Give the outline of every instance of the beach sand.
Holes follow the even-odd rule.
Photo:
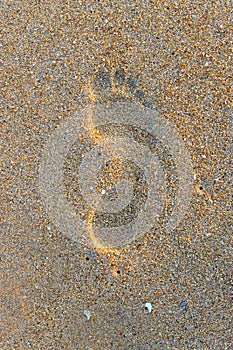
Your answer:
[[[231,25],[232,9],[230,1],[173,1],[136,2],[52,1],[18,2],[7,1],[2,5],[3,19],[3,89],[1,126],[3,159],[1,176],[2,198],[1,244],[3,248],[2,261],[2,349],[52,349],[83,349],[87,350],[116,349],[148,350],[153,349],[210,349],[229,350],[233,348],[231,317],[232,267],[232,210],[230,206],[232,173],[231,163],[232,127],[232,78]],[[56,226],[46,210],[39,182],[39,172],[43,150],[54,131],[79,111],[88,107],[118,101],[128,101],[156,111],[174,126],[190,156],[192,164],[192,193],[186,215],[171,232],[159,226],[133,240],[125,247],[107,249],[96,244],[90,232],[85,244],[79,239],[72,239]]]

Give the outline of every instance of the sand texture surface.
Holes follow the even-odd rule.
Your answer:
[[[233,350],[232,325],[232,173],[232,5],[231,1],[52,1],[10,1],[3,1],[1,6],[3,30],[1,76],[2,85],[1,98],[1,282],[1,349],[37,350],[166,350]]]

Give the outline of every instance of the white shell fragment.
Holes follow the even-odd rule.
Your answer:
[[[153,308],[151,303],[146,302],[148,303],[145,304],[145,308],[147,308],[149,313],[151,313]]]
[[[87,320],[90,320],[91,314],[89,310],[84,310],[84,314],[87,318]]]

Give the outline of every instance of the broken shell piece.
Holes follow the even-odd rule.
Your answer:
[[[151,313],[153,308],[152,309],[152,304],[147,302],[145,305],[145,308],[147,308],[149,313]]]
[[[90,320],[91,314],[89,310],[84,310],[84,314],[87,318],[87,320]]]

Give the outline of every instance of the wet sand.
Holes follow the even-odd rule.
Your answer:
[[[233,345],[231,332],[232,282],[231,276],[232,260],[232,216],[230,203],[232,170],[230,166],[232,135],[232,76],[231,29],[230,25],[231,9],[230,2],[166,2],[140,3],[123,2],[97,4],[87,1],[82,3],[71,1],[67,4],[61,1],[37,2],[33,5],[21,1],[3,3],[4,30],[3,35],[3,117],[1,121],[3,158],[1,175],[2,199],[1,244],[3,248],[2,269],[2,349],[137,349],[220,349],[231,349]],[[68,236],[59,230],[46,211],[41,195],[39,180],[39,170],[43,149],[56,128],[67,121],[76,112],[96,103],[112,102],[113,98],[138,103],[147,108],[154,108],[175,127],[191,157],[193,169],[193,191],[186,215],[174,230],[167,232],[159,225],[121,249],[100,249],[90,240],[90,246]],[[125,73],[127,81],[134,81],[134,89],[108,86],[108,76],[112,77],[117,71]],[[145,307],[146,303],[152,304],[152,311]]]

